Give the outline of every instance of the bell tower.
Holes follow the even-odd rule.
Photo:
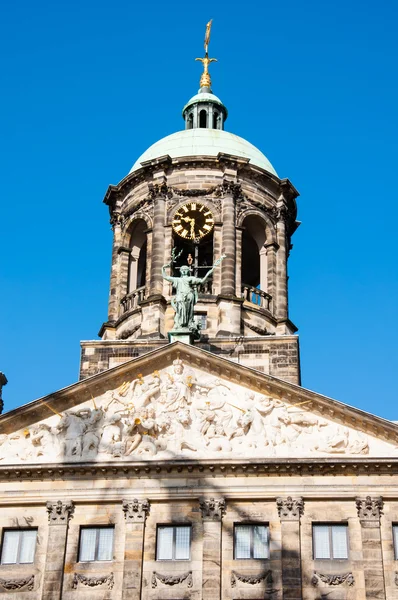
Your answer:
[[[81,379],[169,343],[168,334],[173,328],[172,285],[163,276],[162,268],[171,262],[166,274],[178,278],[182,266],[188,265],[195,277],[204,278],[218,258],[225,253],[226,258],[197,290],[194,318],[200,328],[200,337],[194,342],[201,348],[294,383],[300,383],[299,350],[295,326],[289,318],[287,265],[292,236],[298,226],[296,200],[298,193],[288,179],[281,179],[263,153],[247,141],[223,129],[228,113],[222,101],[212,93],[209,65],[216,60],[208,57],[211,22],[206,29],[205,58],[198,59],[203,65],[199,92],[185,104],[182,112],[185,128],[158,141],[141,155],[128,174],[118,185],[109,187],[104,199],[109,211],[114,232],[108,316],[99,333],[101,341],[82,341]]]

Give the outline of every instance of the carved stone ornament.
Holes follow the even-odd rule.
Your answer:
[[[0,587],[7,591],[32,591],[34,587],[34,575],[32,575],[22,578],[10,578],[5,579],[0,577]]]
[[[160,197],[164,198],[169,197],[173,194],[172,193],[169,189],[166,183],[156,184],[149,183],[148,186],[149,191],[149,195],[151,199],[155,199],[156,197]]]
[[[193,587],[192,571],[189,571],[183,574],[179,575],[163,575],[155,571],[152,573],[151,584],[152,589],[157,587],[157,580],[166,585],[172,586],[176,585],[181,584],[186,581],[188,589]]]
[[[200,501],[200,508],[202,513],[202,517],[204,521],[221,521],[226,512],[226,502],[224,498],[201,498]]]
[[[141,500],[134,499],[134,500],[130,502],[126,500],[122,500],[122,507],[125,516],[126,522],[137,523],[144,523],[150,508],[150,504],[147,499]]]
[[[68,524],[68,523],[74,512],[74,505],[72,501],[67,502],[63,502],[59,500],[55,502],[47,501],[46,507],[48,514],[49,525],[53,525]]]
[[[383,501],[382,497],[378,497],[372,498],[369,495],[365,498],[361,498],[357,497],[355,500],[359,518],[362,520],[379,520],[382,513],[383,505]]]
[[[248,387],[222,376],[216,376],[184,361],[170,359],[169,364],[150,373],[132,372],[130,379],[57,415],[52,413],[44,420],[17,431],[0,434],[0,467],[11,464],[30,465],[38,463],[73,463],[121,461],[126,464],[136,461],[151,461],[155,463],[174,459],[213,460],[219,458],[250,459],[333,456],[389,456],[398,454],[392,444],[371,438],[359,431],[331,420],[328,414],[324,416],[309,412],[309,404],[294,410],[288,402],[258,393]],[[61,522],[57,510],[62,511],[62,502],[58,507],[50,508],[49,513],[58,517],[53,522]]]
[[[279,516],[281,520],[299,520],[302,515],[304,511],[304,501],[302,497],[297,498],[293,498],[290,496],[286,498],[277,498],[276,502]]]
[[[95,587],[100,586],[104,584],[107,584],[108,589],[113,589],[114,585],[114,575],[112,571],[109,575],[97,577],[91,576],[86,576],[80,573],[75,573],[72,582],[72,588],[75,589],[78,587],[78,582],[85,586],[91,587]]]
[[[349,586],[354,586],[355,580],[352,571],[342,575],[324,574],[314,571],[313,578],[312,576],[311,582],[314,587],[318,586],[319,582],[323,583],[330,586],[337,586],[345,583]]]
[[[271,570],[267,570],[267,571],[261,574],[255,575],[252,574],[248,575],[241,574],[234,571],[231,572],[231,587],[236,587],[237,580],[248,584],[253,585],[263,582],[261,581],[266,581],[267,584],[272,585],[272,574]],[[278,590],[269,590],[268,593],[273,593]]]
[[[398,586],[398,572],[395,572],[395,576],[394,581],[396,586]]]

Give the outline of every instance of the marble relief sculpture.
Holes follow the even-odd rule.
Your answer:
[[[262,395],[220,377],[216,377],[185,364],[178,358],[169,367],[145,376],[139,374],[131,381],[75,408],[52,416],[23,430],[0,436],[0,464],[24,462],[59,462],[120,460],[124,461],[183,458],[320,456],[329,455],[394,455],[393,446],[338,423],[311,413],[303,407],[290,404],[280,399]]]

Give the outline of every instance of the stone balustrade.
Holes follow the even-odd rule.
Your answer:
[[[243,283],[241,288],[242,296],[244,300],[253,304],[263,309],[270,310],[272,300],[272,296],[266,292],[253,286],[248,285]]]
[[[121,315],[131,310],[136,309],[145,298],[146,297],[145,290],[145,286],[142,286],[131,292],[122,298],[120,302],[120,313]]]

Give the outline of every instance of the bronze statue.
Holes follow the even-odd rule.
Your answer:
[[[162,267],[162,275],[165,280],[171,282],[176,291],[175,296],[171,299],[171,304],[175,312],[174,330],[183,331],[188,331],[198,336],[198,327],[194,320],[194,307],[198,300],[198,294],[197,287],[205,283],[215,269],[227,255],[221,256],[203,278],[194,277],[190,275],[191,270],[189,266],[182,266],[180,269],[180,277],[173,277],[166,274],[165,269],[173,264],[181,253],[176,256],[173,248],[171,261]]]

